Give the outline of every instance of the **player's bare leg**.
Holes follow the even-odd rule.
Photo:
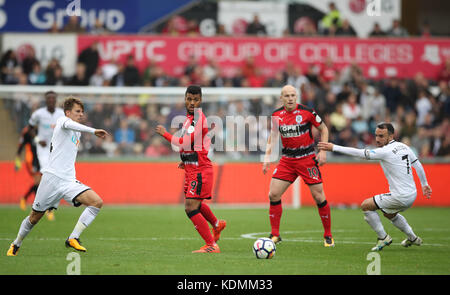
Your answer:
[[[331,229],[331,215],[330,208],[326,199],[324,192],[322,182],[317,184],[313,184],[309,185],[310,192],[317,205],[318,209],[319,215],[321,219],[324,230],[324,247],[334,247],[335,245],[334,240],[332,236]]]
[[[269,200],[270,202],[269,215],[271,227],[271,233],[269,237],[276,244],[282,241],[279,230],[282,213],[281,197],[291,184],[291,182],[286,181],[274,178],[273,177],[270,184],[269,193]]]
[[[373,199],[374,198],[369,198],[365,200],[361,203],[361,208],[364,214],[364,218],[366,221],[372,228],[376,233],[378,237],[376,246],[372,248],[372,251],[381,251],[384,247],[388,246],[392,243],[392,239],[386,232],[382,224],[379,216],[376,211],[378,208]]]
[[[398,213],[390,214],[384,213],[384,216],[390,220],[392,224],[404,233],[407,237],[407,239],[403,240],[401,243],[402,246],[407,247],[414,245],[420,246],[423,242],[421,238],[416,235],[409,224],[404,216]]]
[[[86,209],[82,213],[73,231],[68,238],[65,243],[67,247],[71,247],[79,251],[85,252],[86,248],[81,245],[79,238],[82,232],[93,222],[100,210],[103,205],[103,201],[102,200],[97,193],[90,189],[85,191],[75,198],[75,201],[86,206]]]
[[[185,211],[188,217],[192,222],[200,235],[205,242],[206,245],[195,251],[192,251],[192,253],[220,253],[220,249],[214,239],[209,229],[208,222],[200,212],[200,208],[202,201],[201,199],[185,199]]]
[[[22,242],[32,229],[39,221],[45,213],[46,212],[40,212],[32,210],[31,211],[31,212],[29,216],[28,216],[22,221],[17,237],[10,246],[10,247],[7,252],[7,256],[16,256],[20,247],[21,247]]]

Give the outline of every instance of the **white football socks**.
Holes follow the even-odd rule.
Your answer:
[[[19,230],[17,238],[15,239],[13,243],[17,246],[20,247],[24,238],[25,238],[34,226],[29,220],[29,216],[27,216],[22,222]]]
[[[416,238],[417,237],[413,231],[411,227],[408,223],[406,219],[406,218],[399,214],[398,214],[393,218],[391,220],[392,224],[402,231],[404,233],[405,233],[410,241],[414,241]]]
[[[78,239],[83,231],[89,226],[96,217],[100,210],[101,209],[96,207],[90,206],[88,206],[82,213],[73,231],[69,237],[69,239],[73,239],[74,238]]]
[[[375,211],[363,211],[364,213],[364,218],[368,224],[372,227],[372,229],[376,232],[379,239],[383,239],[385,238],[387,234],[385,231],[380,218],[377,212]]]

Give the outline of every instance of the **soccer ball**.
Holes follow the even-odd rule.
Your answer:
[[[276,251],[276,247],[274,242],[269,238],[259,238],[254,242],[253,247],[253,251],[256,256],[257,259],[271,259],[274,255]]]

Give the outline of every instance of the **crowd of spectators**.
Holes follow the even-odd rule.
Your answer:
[[[343,145],[358,147],[375,144],[373,134],[377,122],[385,121],[393,123],[397,132],[396,138],[411,145],[421,157],[450,156],[450,59],[446,61],[439,76],[433,80],[428,80],[419,71],[412,80],[393,77],[382,80],[371,80],[364,77],[362,69],[355,62],[342,69],[337,68],[329,58],[324,64],[310,64],[305,69],[288,61],[285,67],[271,77],[263,77],[253,58],[249,57],[233,77],[225,77],[218,63],[212,60],[201,66],[193,56],[184,66],[184,72],[178,77],[169,76],[155,63],[151,63],[141,74],[135,66],[133,56],[128,57],[124,64],[112,63],[98,66],[98,53],[95,43],[79,55],[76,73],[71,77],[64,77],[62,68],[58,60],[53,60],[43,70],[32,52],[20,61],[13,50],[5,52],[0,60],[1,84],[36,85],[42,84],[53,85],[136,86],[179,86],[184,87],[192,83],[207,87],[281,87],[286,84],[293,84],[300,91],[302,103],[316,110],[330,129],[330,141]],[[87,134],[82,153],[113,155],[146,155],[150,157],[173,154],[171,147],[154,133],[154,126],[162,124],[169,128],[173,117],[186,113],[183,104],[156,104],[144,99],[142,103],[109,104],[105,103],[88,103],[86,110],[87,124],[109,130],[113,136],[102,142]],[[241,115],[268,116],[279,106],[279,97],[266,98],[256,97],[239,101],[204,104],[204,110],[207,115],[220,116],[225,123],[225,116]],[[39,106],[36,100],[21,100],[21,105],[15,104],[15,113],[26,117]],[[262,151],[234,153],[240,157]],[[18,128],[26,124],[26,118],[21,118]],[[258,130],[257,134],[267,134],[267,130]],[[246,150],[252,139],[246,138]]]
[[[193,55],[184,66],[183,74],[176,76],[168,75],[155,61],[149,61],[148,67],[141,71],[136,67],[134,57],[129,55],[123,63],[115,60],[99,66],[98,44],[94,43],[79,54],[74,75],[67,77],[58,59],[52,59],[44,69],[32,49],[22,50],[20,59],[16,51],[10,50],[3,53],[0,60],[0,84],[21,85],[122,86],[149,86],[158,87],[175,86],[184,87],[190,84],[198,84],[204,87],[281,87],[289,83],[299,89],[302,103],[314,109],[320,114],[330,130],[330,141],[347,146],[361,147],[374,144],[373,134],[377,122],[385,121],[394,123],[397,139],[411,145],[422,158],[441,156],[450,157],[450,59],[443,64],[441,74],[431,81],[418,71],[411,80],[392,77],[381,80],[371,80],[364,76],[361,68],[355,63],[338,69],[330,58],[322,64],[311,64],[301,67],[288,62],[284,67],[271,76],[264,75],[250,55],[232,77],[226,75],[216,60],[210,60],[205,64],[200,64]],[[111,104],[107,103],[88,103],[86,107],[86,118],[89,125],[109,130],[112,135],[104,142],[86,134],[81,153],[113,155],[145,155],[149,157],[156,157],[173,154],[171,147],[153,132],[156,124],[163,124],[169,128],[173,117],[186,113],[183,104],[156,104],[144,99],[142,103]],[[279,105],[279,97],[266,98],[254,97],[237,101],[204,104],[205,114],[221,117],[225,123],[225,116],[269,116]],[[316,32],[314,26],[304,32],[308,35],[320,34],[327,35],[354,35],[353,30],[347,20],[341,18],[339,11],[330,2],[330,12],[321,21]],[[29,116],[39,105],[39,100],[27,99],[18,100],[10,106],[20,129],[26,123]],[[383,32],[377,23],[370,36],[408,36],[396,19],[390,32]],[[87,32],[79,24],[76,17],[72,17],[67,25],[61,30],[53,27],[53,32]],[[247,29],[248,34],[263,35],[268,33],[257,15]],[[247,151],[251,138],[246,138],[246,147],[239,147],[245,151],[232,154],[238,157],[262,152]],[[98,21],[96,27],[89,33],[98,34],[110,33]],[[185,34],[198,34],[196,23],[191,21]],[[257,126],[258,132],[250,134],[268,135],[263,126]],[[174,34],[174,26],[170,24],[164,34]],[[430,35],[429,27],[425,26],[421,33]],[[218,31],[224,33],[223,25]]]

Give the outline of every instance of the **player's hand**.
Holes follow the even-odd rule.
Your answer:
[[[428,185],[427,185],[422,188],[424,196],[428,199],[430,199],[432,191],[431,187]]]
[[[162,136],[167,132],[166,128],[164,126],[160,125],[158,125],[155,130],[156,132],[157,133]]]
[[[185,169],[185,166],[183,162],[181,162],[178,164],[178,168],[181,169]]]
[[[265,175],[269,169],[270,165],[270,162],[264,162],[263,165],[263,174]]]
[[[333,149],[333,144],[328,142],[319,142],[317,145],[317,146],[320,151],[332,151]]]
[[[47,145],[46,141],[42,140],[37,143],[43,147],[46,147]]]
[[[98,137],[103,139],[110,135],[108,132],[102,129],[96,129],[94,132],[94,134]]]
[[[15,159],[15,170],[16,172],[20,170],[22,165],[21,160],[19,156],[16,156]]]
[[[326,162],[326,151],[322,150],[320,151],[319,151],[315,158],[319,166],[323,166]]]

